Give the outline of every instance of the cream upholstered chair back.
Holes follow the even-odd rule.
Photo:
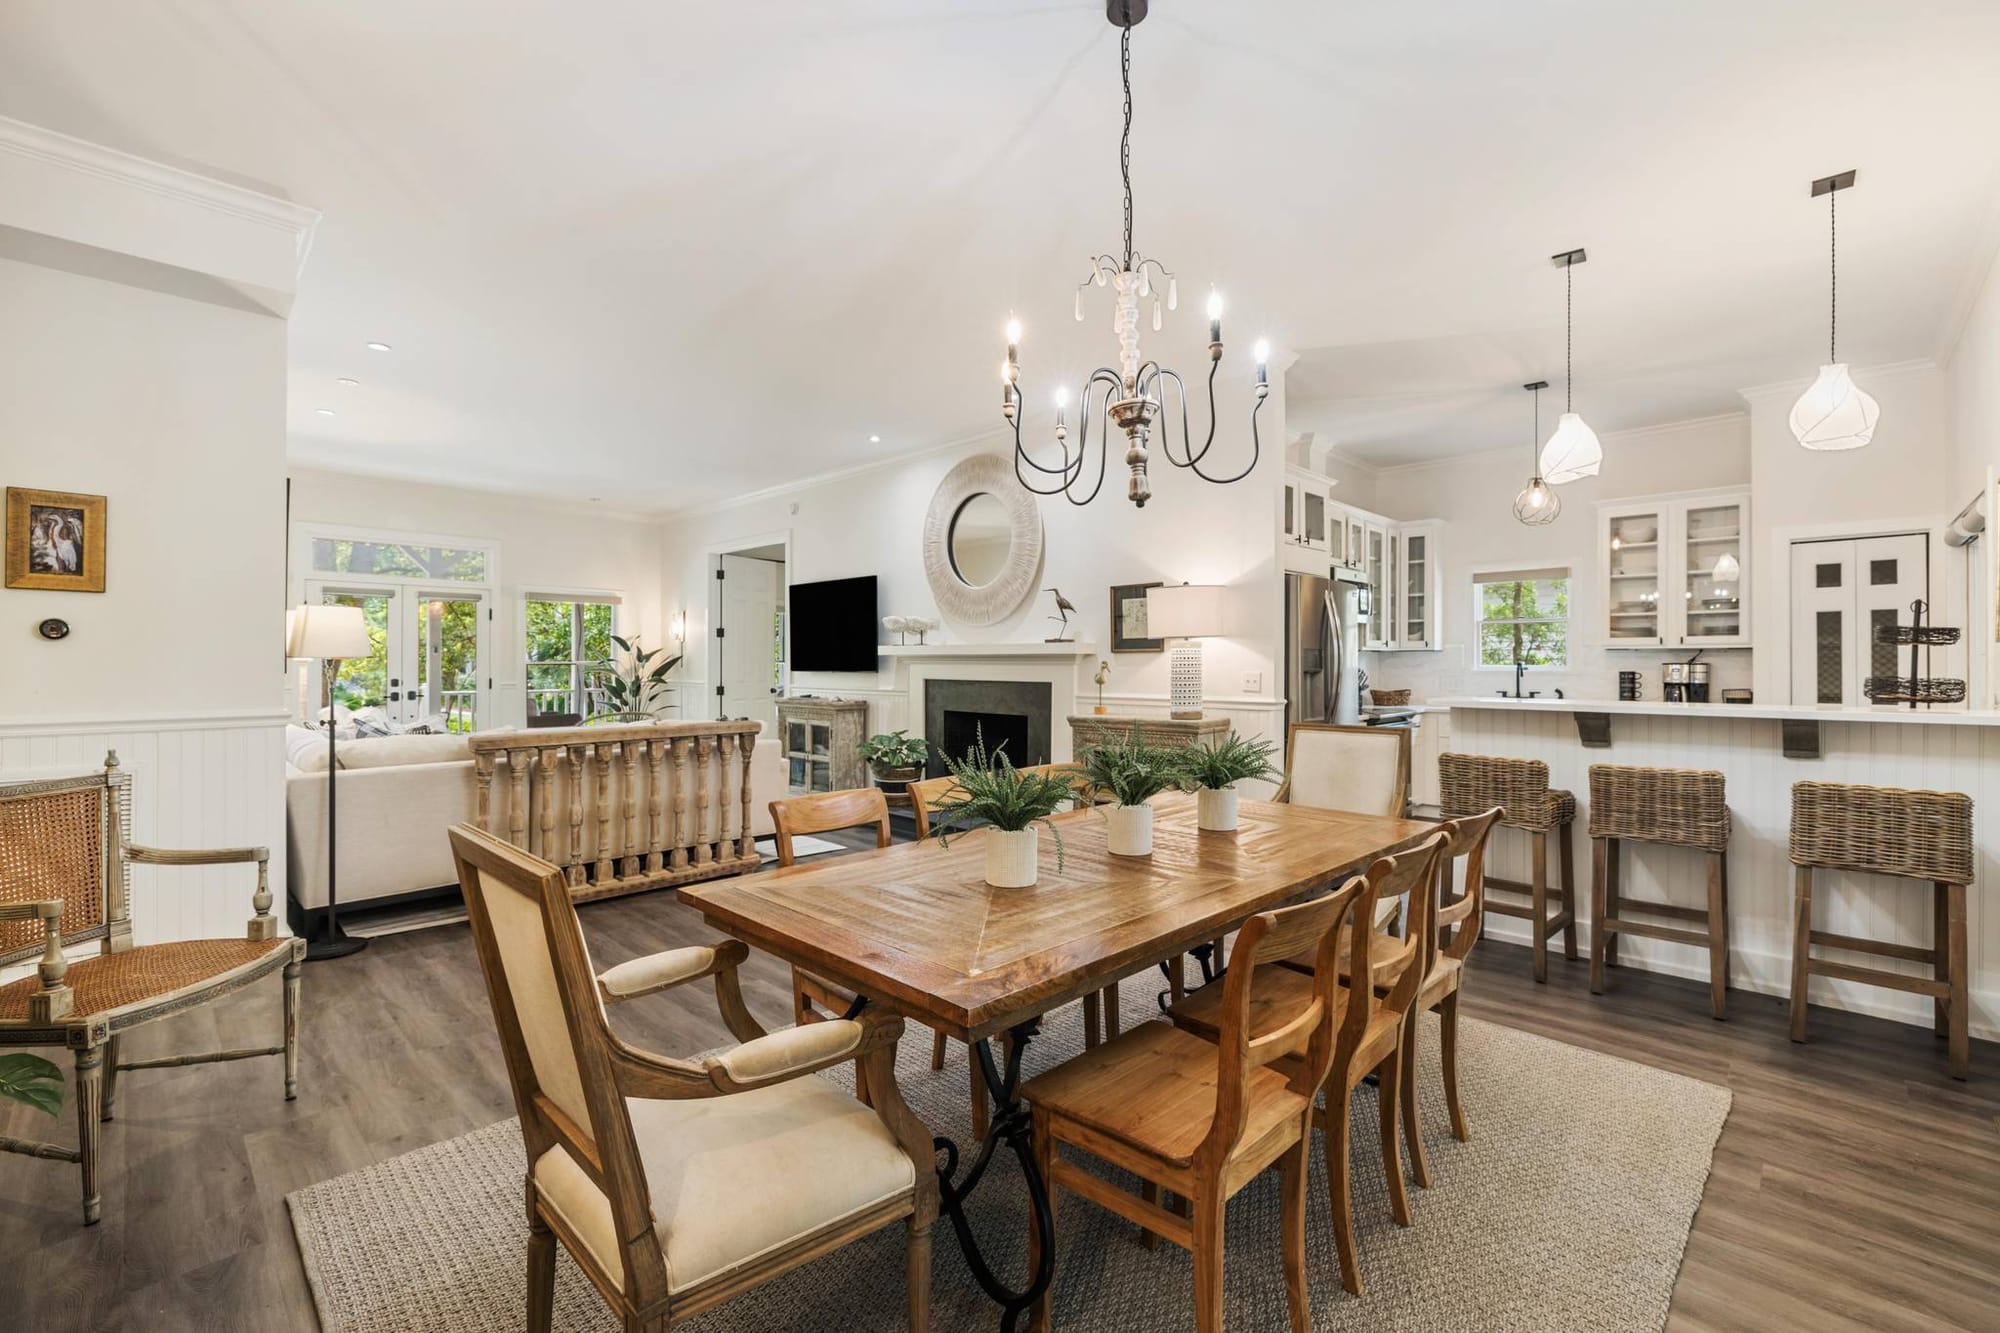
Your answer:
[[[1290,729],[1285,784],[1279,798],[1298,805],[1396,817],[1404,815],[1408,799],[1410,763],[1410,734],[1407,728],[1351,726],[1317,723],[1294,723]]]
[[[468,824],[450,830],[463,892],[520,1116],[528,1159],[533,1164],[552,1148],[562,1147],[584,1175],[601,1182],[616,1236],[637,1238],[651,1231],[651,1206],[629,1113],[610,1063],[611,1036],[563,870]],[[623,1290],[666,1284],[658,1244],[624,1245],[623,1272],[606,1274]]]

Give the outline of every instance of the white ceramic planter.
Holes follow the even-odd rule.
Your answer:
[[[1103,807],[1107,822],[1107,850],[1114,855],[1138,857],[1151,855],[1153,848],[1153,808],[1149,803],[1134,806],[1114,805]]]
[[[1036,885],[1038,874],[1038,829],[1031,827],[1020,831],[1008,831],[992,828],[985,830],[985,881],[990,886],[1000,888],[1022,888]]]
[[[1239,794],[1234,786],[1220,789],[1201,788],[1197,793],[1198,827],[1204,831],[1236,831],[1239,826]]]

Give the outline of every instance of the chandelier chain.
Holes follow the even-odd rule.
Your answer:
[[[1130,49],[1131,28],[1126,26],[1121,32],[1121,73],[1123,92],[1123,126],[1120,151],[1121,174],[1123,183],[1124,266],[1127,271],[1131,270],[1133,262],[1133,200],[1130,163],[1130,136],[1133,113]]]

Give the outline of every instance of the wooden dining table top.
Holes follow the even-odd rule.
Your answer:
[[[1200,832],[1194,798],[1174,792],[1155,800],[1154,853],[1149,857],[1113,856],[1106,849],[1106,820],[1089,808],[1055,816],[1065,853],[1060,871],[1051,830],[1041,831],[1039,883],[1029,888],[993,888],[984,883],[984,832],[857,852],[759,874],[682,887],[678,895],[726,933],[964,1041],[983,1039],[1223,935],[1256,914],[1361,870],[1378,858],[1412,848],[1439,830],[1434,823],[1245,800],[1237,832]]]

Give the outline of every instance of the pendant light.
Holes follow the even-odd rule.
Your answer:
[[[1542,526],[1554,521],[1561,511],[1560,497],[1544,478],[1538,463],[1529,483],[1516,497],[1513,508],[1515,517],[1525,525]],[[1539,391],[1548,387],[1547,381],[1536,381],[1522,386],[1534,394],[1534,422],[1531,437],[1531,453],[1539,441]]]
[[[1565,315],[1566,337],[1565,362],[1565,409],[1554,432],[1540,453],[1540,473],[1551,485],[1559,485],[1598,474],[1603,456],[1601,445],[1595,433],[1573,409],[1573,267],[1587,260],[1586,250],[1579,248],[1551,256],[1551,263],[1565,270]]]
[[[1865,447],[1871,440],[1880,416],[1877,402],[1854,384],[1847,365],[1837,357],[1837,191],[1853,187],[1857,175],[1853,170],[1813,181],[1810,194],[1815,198],[1823,194],[1829,198],[1830,281],[1829,363],[1821,367],[1817,379],[1794,405],[1788,422],[1800,446],[1813,451],[1841,451]]]

